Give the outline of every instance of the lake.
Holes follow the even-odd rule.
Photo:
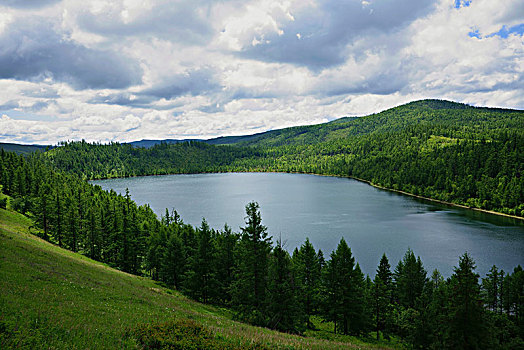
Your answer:
[[[221,173],[210,174],[152,176],[91,181],[107,190],[111,189],[123,194],[128,187],[132,198],[140,205],[149,204],[158,216],[164,215],[166,208],[177,210],[184,222],[199,226],[204,216],[212,228],[221,229],[226,222],[237,233],[245,223],[245,205],[251,201],[257,201],[260,205],[262,220],[274,242],[281,237],[286,249],[291,252],[309,238],[317,250],[321,248],[327,258],[343,236],[364,272],[373,276],[383,253],[385,252],[393,269],[409,247],[420,256],[429,276],[435,267],[446,277],[450,276],[461,255],[466,251],[473,257],[477,265],[477,272],[483,277],[493,264],[509,272],[518,264],[524,265],[524,222],[515,219],[459,208],[442,205],[379,189],[352,179],[299,174],[271,173]]]

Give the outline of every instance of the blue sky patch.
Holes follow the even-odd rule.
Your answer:
[[[469,7],[470,3],[471,5],[472,0],[454,0],[454,7],[458,9],[462,7]]]
[[[469,37],[473,37],[479,39],[481,38],[481,36],[478,29],[477,29],[473,31],[470,31],[468,34]]]
[[[499,31],[486,36],[486,37],[490,37],[498,35],[502,38],[506,38],[511,34],[517,34],[521,36],[524,34],[524,23],[522,23],[509,28],[506,25],[502,26],[502,27]]]
[[[4,114],[8,116],[10,118],[16,120],[20,120],[41,121],[55,121],[59,119],[55,116],[43,115],[26,112],[15,110],[8,110],[0,113],[0,114]]]

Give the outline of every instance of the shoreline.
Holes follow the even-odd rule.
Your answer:
[[[471,210],[489,214],[501,216],[519,220],[524,221],[524,217],[521,217],[504,213],[494,211],[485,209],[477,208],[455,203],[443,201],[444,200],[439,200],[414,194],[400,190],[391,189],[389,188],[374,184],[367,180],[358,178],[356,177],[350,176],[347,178],[351,178],[361,182],[363,182],[369,185],[382,190],[393,192],[428,201],[446,205],[448,206]]]
[[[321,176],[345,178],[351,179],[365,183],[375,188],[408,196],[419,199],[454,207],[471,210],[483,213],[505,217],[524,221],[524,217],[517,216],[485,209],[471,207],[464,205],[431,198],[413,194],[405,191],[388,188],[375,184],[370,181],[353,176],[329,174],[323,174],[299,172],[280,171],[233,171],[229,172],[212,172],[190,173],[159,174],[141,175],[135,176],[108,178],[103,178],[91,180],[86,180],[87,182],[105,180],[130,178],[135,177],[157,176],[176,175],[186,175],[209,174],[240,173],[271,173],[280,174],[284,173]]]

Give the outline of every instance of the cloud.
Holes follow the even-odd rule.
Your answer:
[[[40,8],[52,5],[58,3],[63,0],[22,0],[24,1],[16,0],[3,0],[0,5],[8,7],[18,8],[23,9]]]
[[[148,2],[110,1],[98,8],[83,7],[77,14],[77,23],[81,29],[107,37],[152,37],[186,43],[204,43],[212,38],[213,32],[208,16],[212,1],[200,1],[196,0],[189,2],[176,2],[170,1]]]
[[[0,111],[5,111],[14,109],[19,107],[19,102],[14,100],[10,100],[0,105]]]
[[[66,139],[101,141],[128,141],[146,138],[199,138],[244,134],[289,126],[317,123],[348,115],[365,115],[420,98],[441,98],[482,106],[524,108],[524,63],[522,14],[524,3],[518,0],[495,1],[489,0],[397,0],[289,0],[161,1],[116,0],[111,2],[95,1],[52,1],[4,2],[0,16],[0,113],[0,141],[51,143]]]
[[[290,17],[274,15],[274,19],[278,24],[274,30],[269,29],[261,32],[251,28],[252,42],[245,39],[239,53],[245,57],[273,62],[284,62],[308,67],[313,70],[317,70],[341,64],[350,56],[355,54],[351,49],[351,45],[354,41],[364,37],[373,45],[375,36],[398,30],[408,25],[414,20],[428,13],[432,8],[432,0],[371,1],[346,1],[330,0],[321,2],[312,6],[302,9]]]
[[[31,97],[52,98],[56,98],[60,97],[56,89],[48,86],[40,86],[36,87],[33,87],[21,90],[21,94],[25,96]]]
[[[57,32],[52,24],[35,18],[30,17],[12,24],[0,35],[0,78],[36,81],[58,81],[65,82],[77,89],[112,88],[124,88],[141,83],[142,70],[137,62],[109,50],[103,50],[91,49],[78,44]]]
[[[121,93],[107,94],[98,94],[94,97],[88,100],[89,103],[96,104],[103,104],[116,105],[127,106],[144,107],[148,107],[155,99],[150,96],[138,96],[135,94],[128,92],[119,92]]]
[[[145,96],[153,96],[159,98],[163,98],[167,100],[187,94],[193,95],[210,93],[210,91],[218,89],[220,85],[213,76],[213,72],[209,69],[204,68],[200,68],[195,70],[191,70],[184,73],[171,76],[158,83],[152,87],[142,91],[138,94]]]
[[[156,82],[153,86],[133,92],[128,91],[108,94],[99,94],[88,100],[89,103],[128,106],[143,108],[164,109],[168,109],[176,107],[180,105],[179,103],[157,104],[158,100],[164,100],[169,101],[185,95],[193,96],[200,95],[206,95],[216,91],[220,90],[221,86],[210,69],[202,68],[195,70],[191,70],[184,73],[172,75],[165,78],[161,81]]]

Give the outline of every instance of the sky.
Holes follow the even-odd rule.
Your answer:
[[[0,0],[0,141],[31,144],[55,144],[63,140],[111,141],[126,142],[144,139],[186,139],[251,134],[290,126],[323,123],[340,117],[366,115],[415,100],[427,98],[447,99],[472,105],[524,109],[524,0],[293,0],[277,1],[223,0],[161,1],[115,0],[65,1],[53,0]]]

